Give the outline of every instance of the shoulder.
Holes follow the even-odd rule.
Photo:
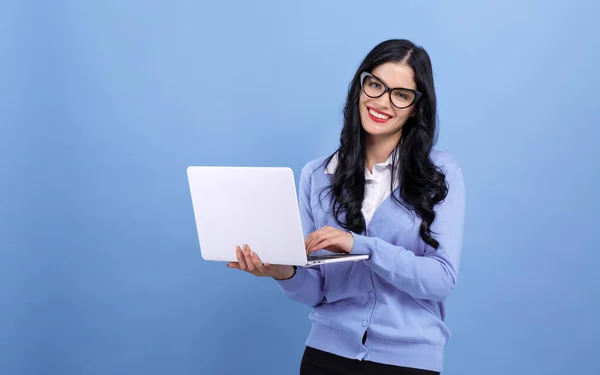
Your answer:
[[[319,172],[324,175],[324,173],[331,155],[327,156],[322,156],[318,158],[308,161],[302,168],[301,173],[304,178],[310,178],[315,172]]]
[[[300,182],[301,189],[305,189],[312,190],[326,185],[328,182],[327,176],[325,172],[329,160],[331,155],[327,156],[323,156],[309,161],[302,167],[300,175]]]
[[[448,152],[434,149],[430,152],[430,157],[433,163],[445,173],[448,173],[453,171],[460,170],[461,168],[460,164],[457,158],[452,154]]]

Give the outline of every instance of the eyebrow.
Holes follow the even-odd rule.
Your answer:
[[[407,87],[390,87],[390,85],[386,83],[383,79],[379,78],[378,76],[374,74],[369,72],[369,74],[370,74],[374,77],[380,81],[387,87],[391,90],[397,89],[412,90],[418,90],[417,88],[413,89],[411,89]]]

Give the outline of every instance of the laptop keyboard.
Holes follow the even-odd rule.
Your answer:
[[[331,255],[312,255],[307,257],[308,261],[317,260],[335,259],[340,258],[347,257],[350,255],[348,254],[335,254]]]

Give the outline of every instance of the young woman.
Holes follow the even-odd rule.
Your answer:
[[[465,207],[465,194],[462,169],[450,154],[433,149],[436,132],[436,97],[430,58],[425,50],[406,40],[390,40],[377,45],[365,58],[352,80],[344,111],[344,122],[338,150],[330,156],[311,161],[302,170],[299,186],[299,200],[307,253],[322,251],[368,254],[369,260],[324,265],[308,268],[263,264],[254,252],[245,245],[237,249],[238,261],[228,265],[255,275],[273,277],[289,298],[313,307],[310,317],[312,324],[300,370],[300,374],[438,374],[442,371],[444,347],[451,334],[445,324],[445,300],[455,287],[461,253]]]

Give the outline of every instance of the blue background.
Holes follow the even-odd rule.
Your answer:
[[[185,172],[188,164],[291,166],[297,174],[306,161],[332,152],[337,144],[346,89],[361,59],[376,44],[387,38],[408,38],[426,47],[432,56],[439,99],[441,129],[439,147],[454,154],[464,167],[468,192],[466,232],[458,287],[450,299],[448,323],[454,336],[447,348],[446,374],[600,374],[598,350],[600,303],[599,198],[598,107],[600,27],[597,1],[424,2],[420,1],[309,1],[282,2],[110,1],[3,2],[0,11],[0,155],[2,175],[0,182],[0,374],[297,374],[308,327],[308,308],[285,299],[273,282],[201,260]]]

